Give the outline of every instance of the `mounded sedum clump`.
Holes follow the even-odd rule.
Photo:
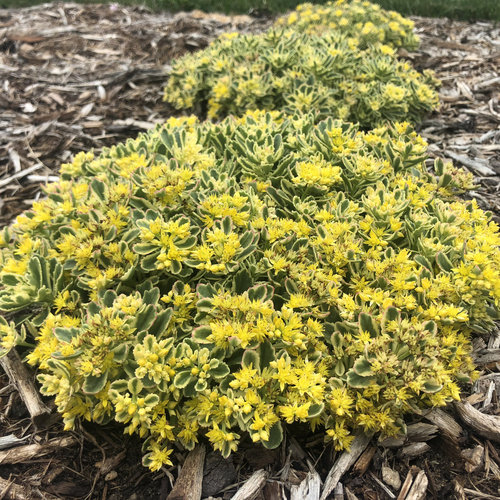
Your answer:
[[[278,19],[275,25],[291,27],[295,30],[311,34],[324,32],[328,30],[335,30],[354,37],[358,38],[362,47],[378,43],[387,44],[393,47],[414,50],[419,46],[419,38],[413,33],[414,23],[409,19],[405,18],[396,12],[384,10],[378,5],[367,1],[353,0],[349,1],[343,0],[338,0],[321,5],[308,3],[301,4],[289,14]]]
[[[212,119],[219,119],[231,114],[241,116],[247,110],[262,109],[283,111],[290,114],[315,112],[317,120],[329,117],[360,123],[362,127],[371,128],[389,121],[406,120],[415,122],[438,105],[437,82],[430,72],[419,73],[407,62],[396,59],[392,46],[377,43],[363,48],[359,38],[344,35],[335,30],[327,31],[321,36],[305,34],[292,30],[272,30],[264,34],[248,35],[235,33],[223,35],[203,50],[183,57],[174,62],[165,90],[164,99],[177,109],[188,109]]]
[[[491,328],[500,296],[498,228],[474,202],[455,199],[453,193],[471,186],[470,176],[438,161],[434,177],[424,167],[426,143],[404,123],[365,132],[331,118],[314,126],[314,116],[286,120],[279,114],[256,113],[217,124],[198,124],[194,118],[170,120],[166,125],[101,154],[83,153],[61,168],[61,181],[46,187],[47,198],[39,201],[2,234],[0,260],[0,307],[6,318],[0,324],[2,350],[24,344],[30,364],[37,365],[43,394],[53,395],[68,429],[80,418],[101,423],[114,420],[144,437],[144,464],[154,470],[168,463],[174,440],[190,450],[203,435],[226,457],[245,436],[270,448],[281,442],[283,423],[302,422],[323,430],[336,449],[348,447],[356,428],[391,436],[404,429],[403,414],[459,398],[459,382],[474,377],[469,333]]]

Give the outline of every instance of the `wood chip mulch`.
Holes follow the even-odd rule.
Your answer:
[[[153,13],[141,7],[123,7],[115,4],[86,6],[78,4],[56,3],[31,8],[0,10],[0,198],[0,226],[5,225],[16,215],[27,208],[38,195],[40,181],[53,180],[60,165],[78,151],[93,149],[98,153],[102,148],[135,136],[168,118],[173,112],[162,100],[162,90],[172,59],[187,52],[203,48],[221,33],[229,31],[256,31],[269,25],[271,20],[246,16],[206,15],[199,11],[186,14]]]
[[[349,452],[337,453],[323,443],[323,437],[300,426],[290,426],[280,449],[268,451],[243,441],[239,451],[227,460],[201,446],[189,454],[178,451],[173,459],[178,465],[152,473],[141,467],[140,439],[123,435],[120,426],[82,425],[77,432],[64,432],[50,400],[37,402],[32,373],[17,379],[0,371],[0,499],[94,499],[105,500],[172,499],[198,500],[202,498],[279,500],[376,499],[419,500],[426,498],[500,499],[500,330],[475,341],[475,358],[483,374],[473,387],[465,388],[462,401],[443,409],[436,409],[409,420],[407,437],[377,442],[358,435]],[[80,150],[99,150],[162,122],[173,113],[162,101],[162,89],[172,58],[203,47],[223,31],[241,30],[253,32],[267,28],[272,20],[264,17],[208,15],[202,13],[158,14],[139,7],[58,3],[26,9],[0,9],[0,227],[8,223],[40,196],[39,183],[57,178],[58,166]],[[422,124],[419,131],[429,140],[431,156],[446,157],[474,172],[480,185],[472,195],[500,221],[500,104],[500,28],[491,23],[469,23],[437,19],[414,18],[423,43],[419,52],[402,54],[420,69],[432,68],[441,80],[441,109]],[[36,428],[26,407],[46,417]],[[9,374],[17,361],[11,357],[1,363]]]
[[[418,52],[407,55],[419,69],[433,69],[442,83],[440,91],[441,106],[439,112],[432,115],[421,125],[420,131],[430,144],[429,149],[430,155],[450,159],[456,164],[468,168],[477,178],[482,187],[474,195],[482,202],[483,207],[500,215],[500,200],[498,196],[500,167],[500,25],[487,22],[468,23],[440,19],[414,18],[421,41],[421,47]]]

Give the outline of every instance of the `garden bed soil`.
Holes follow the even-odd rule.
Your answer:
[[[132,499],[199,498],[196,477],[203,477],[201,498],[254,498],[274,500],[306,497],[301,487],[307,487],[312,500],[318,487],[329,498],[354,500],[439,498],[500,499],[500,404],[500,332],[495,332],[475,341],[476,358],[483,374],[474,387],[465,387],[462,403],[410,419],[408,438],[380,443],[360,440],[350,453],[337,453],[323,443],[323,436],[300,426],[288,427],[282,447],[273,451],[257,448],[250,442],[242,442],[239,451],[227,460],[200,447],[186,460],[186,452],[175,452],[175,466],[152,473],[141,466],[141,442],[134,436],[124,436],[119,426],[80,425],[73,433],[65,432],[55,413],[39,429],[35,428],[14,384],[0,371],[0,448],[9,434],[24,441],[0,451],[0,498],[24,499],[39,498]],[[273,20],[265,17],[209,15],[201,13],[158,14],[139,7],[58,3],[23,9],[0,10],[0,228],[41,197],[40,183],[57,179],[59,165],[80,150],[101,150],[166,120],[173,112],[162,100],[162,84],[166,79],[172,58],[203,47],[222,32],[237,30],[254,32],[265,29]],[[430,141],[430,156],[449,158],[473,171],[480,183],[472,195],[500,221],[500,157],[500,109],[499,105],[500,29],[488,22],[470,24],[442,19],[414,18],[423,45],[417,53],[402,53],[420,69],[432,68],[442,81],[440,110],[427,118],[419,130]]]

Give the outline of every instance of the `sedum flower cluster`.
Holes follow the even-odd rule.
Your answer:
[[[344,34],[357,38],[363,48],[372,44],[380,43],[411,50],[417,49],[420,39],[413,33],[414,23],[409,19],[405,18],[395,11],[388,11],[383,9],[377,4],[360,0],[335,0],[322,5],[307,3],[298,5],[296,10],[276,20],[276,26],[290,27],[295,30],[312,34],[332,30],[340,31]]]
[[[407,120],[417,123],[426,113],[438,107],[437,82],[431,71],[417,72],[409,62],[396,58],[396,48],[400,46],[413,47],[417,43],[412,31],[412,23],[396,14],[384,11],[375,5],[355,0],[351,3],[339,2],[325,6],[302,5],[287,18],[282,19],[266,33],[254,35],[232,33],[222,35],[204,50],[183,57],[174,62],[165,90],[164,99],[178,110],[191,110],[210,119],[219,119],[231,114],[240,116],[247,110],[262,109],[284,111],[291,114],[315,112],[318,120],[330,117],[358,123],[365,128],[372,128],[390,121]],[[336,18],[340,12],[343,26],[334,26],[333,20],[327,30],[313,23]]]
[[[497,316],[500,296],[500,236],[497,225],[472,201],[459,200],[454,194],[471,187],[470,176],[438,160],[432,175],[425,168],[426,143],[404,122],[367,131],[331,118],[316,124],[316,115],[291,118],[279,113],[250,112],[241,118],[229,118],[218,124],[198,122],[194,117],[170,120],[164,125],[105,151],[99,156],[83,152],[61,167],[61,181],[46,186],[46,196],[0,234],[0,308],[6,319],[0,320],[0,345],[4,353],[17,344],[29,345],[27,361],[37,366],[43,394],[52,395],[68,429],[79,419],[102,423],[115,420],[144,438],[144,464],[154,470],[169,464],[174,442],[190,450],[203,436],[227,457],[245,435],[271,449],[281,442],[284,423],[300,422],[323,430],[337,450],[348,447],[357,428],[392,436],[404,430],[403,414],[430,406],[441,405],[459,397],[459,382],[475,377],[471,356],[471,333],[488,330]]]

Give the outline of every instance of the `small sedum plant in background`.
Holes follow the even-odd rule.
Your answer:
[[[290,14],[277,20],[274,27],[264,34],[246,35],[235,33],[223,35],[204,50],[185,56],[174,62],[165,90],[164,99],[178,110],[190,110],[210,119],[220,119],[231,114],[241,116],[245,111],[259,109],[284,111],[290,114],[315,112],[318,121],[329,116],[361,124],[365,128],[372,128],[390,121],[407,120],[416,123],[427,113],[438,107],[438,97],[435,89],[438,83],[429,70],[420,75],[409,63],[396,59],[397,48],[415,49],[418,45],[418,39],[413,32],[413,22],[394,12],[383,10],[377,5],[368,2],[339,0],[325,5],[301,4]]]
[[[249,35],[234,33],[223,35],[204,50],[183,57],[174,62],[163,98],[177,109],[192,110],[211,119],[219,119],[231,114],[240,116],[247,110],[262,109],[284,111],[292,115],[315,111],[317,121],[329,116],[359,123],[365,128],[372,128],[389,121],[406,120],[416,122],[438,105],[437,82],[431,72],[418,73],[409,63],[396,59],[393,46],[379,43],[366,45],[358,37],[345,35],[335,30],[327,31],[320,36],[300,33],[294,30],[272,29],[265,34]]]
[[[470,341],[471,333],[488,331],[497,315],[500,295],[500,236],[496,224],[472,201],[459,200],[454,195],[472,187],[471,176],[439,160],[432,175],[425,168],[426,143],[404,122],[363,132],[355,126],[331,118],[316,124],[315,114],[292,119],[280,113],[250,112],[240,119],[229,118],[218,124],[200,123],[194,118],[170,119],[167,124],[103,152],[100,156],[82,152],[61,168],[61,181],[46,186],[46,195],[0,234],[0,309],[6,318],[0,320],[0,344],[4,354],[17,345],[24,346],[28,362],[38,367],[42,393],[53,396],[68,430],[79,420],[123,423],[126,432],[144,437],[144,464],[153,470],[170,463],[173,443],[190,450],[204,437],[227,457],[244,437],[273,449],[281,443],[284,423],[300,422],[322,430],[337,450],[348,447],[357,429],[393,436],[404,430],[403,414],[459,399],[459,383],[475,377]]]
[[[409,19],[405,18],[396,12],[384,10],[378,5],[367,1],[353,0],[335,0],[322,5],[307,3],[301,4],[292,12],[278,19],[274,25],[283,27],[287,26],[297,31],[316,34],[331,30],[337,31],[354,38],[358,39],[360,48],[365,48],[371,45],[379,43],[385,44],[395,48],[404,48],[408,50],[415,50],[419,44],[419,38],[413,33],[414,23]]]

